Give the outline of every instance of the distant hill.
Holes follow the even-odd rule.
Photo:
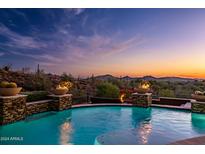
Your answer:
[[[115,77],[109,74],[105,74],[107,75],[100,75],[95,77],[96,79],[103,80],[116,79],[120,79],[117,77]]]
[[[174,77],[160,77],[162,78],[158,78],[157,80],[164,81],[177,82],[175,81],[182,82],[190,81],[194,81],[197,79],[188,78]]]
[[[184,82],[191,81],[195,81],[196,79],[189,78],[175,77],[159,77],[159,78],[151,76],[137,77],[133,77],[125,76],[120,78],[118,77],[113,76],[109,74],[104,75],[96,76],[95,78],[100,80],[104,80],[107,81],[105,80],[116,79],[126,80],[129,81],[139,79],[151,81],[154,80],[159,81],[163,81],[178,82]]]

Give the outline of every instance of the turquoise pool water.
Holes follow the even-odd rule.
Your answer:
[[[122,107],[117,106],[113,107],[93,107],[77,108],[60,112],[49,112],[35,115],[28,118],[26,120],[0,127],[0,144],[44,144],[42,145],[50,144],[96,144],[96,137],[106,133],[117,132],[121,132],[119,134],[129,137],[131,135],[137,135],[136,140],[136,144],[167,144],[174,141],[187,138],[199,136],[205,133],[205,115],[192,113],[185,111],[160,108],[149,108],[151,109],[132,107]],[[123,142],[119,142],[119,144],[129,144],[124,141]],[[115,136],[110,139],[115,141]]]

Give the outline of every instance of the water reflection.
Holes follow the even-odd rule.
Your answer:
[[[149,108],[133,108],[132,111],[132,124],[135,129],[136,127],[136,131],[141,144],[147,144],[148,142],[149,137],[152,131],[151,116],[151,110],[153,109]]]
[[[205,115],[203,114],[192,113],[191,116],[191,120],[193,129],[197,132],[200,133],[205,133]]]
[[[71,114],[72,116],[71,112],[67,112],[69,113],[67,116],[66,120],[64,120],[64,121],[60,126],[60,144],[64,145],[68,144],[72,144],[71,141],[72,126],[71,121]]]
[[[135,128],[139,127],[139,123],[148,122],[151,120],[151,110],[153,109],[149,108],[141,108],[135,107],[137,108],[133,108],[132,111],[132,124],[134,128]]]
[[[149,122],[145,123],[147,122],[143,123],[141,123],[139,127],[139,129],[137,129],[139,135],[139,139],[140,139],[142,144],[147,144],[148,142],[149,137],[152,131],[152,126],[150,120]]]

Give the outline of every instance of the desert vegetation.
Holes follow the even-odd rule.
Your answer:
[[[104,83],[101,83],[96,86],[97,92],[96,91],[96,96],[101,97],[116,98],[118,98],[120,94],[120,92],[119,88],[115,85],[111,83],[107,82],[102,82]]]
[[[34,100],[38,99],[37,93],[41,99],[54,88],[55,88],[57,84],[64,81],[68,81],[72,83],[72,86],[70,91],[73,95],[74,99],[77,98],[84,98],[88,96],[113,97],[119,97],[120,93],[122,92],[126,94],[126,97],[129,97],[134,90],[141,82],[144,78],[119,78],[111,76],[112,75],[96,76],[92,75],[92,76],[85,78],[79,78],[74,77],[70,74],[64,73],[62,75],[58,75],[49,73],[46,73],[42,70],[38,68],[36,72],[30,72],[28,68],[24,68],[19,71],[12,71],[12,65],[5,65],[0,68],[0,82],[4,81],[2,86],[15,86],[14,83],[23,88],[22,91],[24,93],[28,93],[29,95],[33,94],[34,98],[29,97],[30,100]],[[153,94],[153,97],[168,97],[187,98],[191,98],[191,94],[195,91],[205,91],[205,80],[195,80],[197,79],[185,80],[181,80],[183,81],[167,79],[169,80],[161,80],[153,78],[149,80],[151,86],[150,88]]]

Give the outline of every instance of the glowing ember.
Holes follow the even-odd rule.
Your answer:
[[[121,102],[123,103],[124,102],[125,94],[121,94],[120,99]]]

